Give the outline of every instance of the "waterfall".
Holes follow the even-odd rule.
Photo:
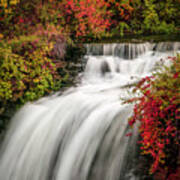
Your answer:
[[[180,42],[159,42],[161,43],[157,43],[154,48],[156,51],[166,52],[169,51],[176,51],[174,52],[179,51],[180,51]]]
[[[138,43],[140,44],[134,43],[122,43],[116,44],[118,43],[113,43],[111,44],[88,44],[86,45],[87,49],[87,54],[90,55],[110,55],[120,57],[126,59],[132,59],[136,58],[141,55],[146,53],[146,52],[152,48],[152,45],[149,43]]]
[[[136,141],[138,134],[138,123],[132,130],[128,125],[128,118],[132,115],[133,105],[123,104],[123,100],[132,97],[132,89],[131,85],[135,83],[145,76],[150,75],[159,61],[174,53],[172,52],[163,52],[153,53],[153,46],[148,42],[143,44],[117,44],[91,45],[87,45],[87,56],[86,54],[87,63],[84,71],[81,77],[81,82],[75,86],[60,94],[56,93],[55,95],[43,98],[35,102],[26,104],[13,118],[0,152],[0,179],[3,180],[130,180],[139,179],[133,174],[134,162],[134,158],[136,151]],[[132,133],[132,136],[127,136],[128,133]]]

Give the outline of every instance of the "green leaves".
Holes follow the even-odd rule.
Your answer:
[[[148,33],[155,34],[164,34],[177,33],[178,31],[178,27],[180,24],[180,18],[179,20],[180,12],[180,2],[177,0],[160,1],[150,0],[146,0],[143,2],[139,0],[137,0],[132,2],[132,3],[134,10],[133,17],[130,22],[130,26],[135,33],[146,34],[150,34]]]
[[[0,114],[0,116],[7,112],[12,105],[16,106],[18,109],[22,105],[28,101],[32,101],[50,93],[51,92],[59,89],[61,85],[60,77],[57,72],[55,66],[51,60],[47,56],[48,52],[51,51],[51,47],[47,44],[46,46],[44,42],[40,42],[36,39],[31,39],[28,37],[22,37],[19,39],[13,40],[7,44],[0,45],[0,104],[3,110]],[[2,122],[2,126],[6,124]],[[0,125],[0,132],[2,128]]]

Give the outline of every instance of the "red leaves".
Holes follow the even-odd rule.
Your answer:
[[[178,78],[178,77],[180,74],[179,72],[176,72],[173,77],[174,79]]]
[[[153,159],[153,163],[151,167],[151,172],[154,173],[160,169],[164,171],[164,173],[173,174],[172,169],[178,168],[177,160],[173,159],[178,155],[177,154],[180,149],[179,141],[180,133],[180,126],[179,122],[180,118],[180,80],[179,76],[180,72],[180,57],[176,58],[171,58],[173,65],[165,72],[158,73],[154,76],[157,78],[151,77],[147,77],[141,80],[137,85],[136,90],[138,90],[143,94],[137,101],[133,99],[128,102],[136,102],[136,105],[134,107],[134,114],[128,123],[132,126],[137,120],[141,121],[140,131],[141,139],[140,144],[142,145],[141,149],[144,154],[149,154]],[[165,179],[165,177],[161,180]]]
[[[62,8],[63,16],[66,20],[66,25],[67,27],[68,25],[72,32],[74,31],[76,37],[88,35],[90,33],[96,34],[97,35],[105,31],[110,25],[110,20],[108,14],[106,10],[107,6],[108,2],[107,4],[104,0],[95,0],[97,1],[91,0],[79,0],[81,1],[73,0],[67,0],[69,1],[64,1],[62,4],[63,10]]]
[[[20,17],[19,19],[19,23],[24,23],[24,19]]]
[[[65,21],[65,27],[63,28],[67,29],[77,37],[85,36],[90,35],[92,36],[92,34],[96,37],[103,35],[103,34],[107,29],[108,31],[110,27],[115,26],[121,21],[118,20],[129,20],[132,9],[129,5],[129,2],[124,3],[114,0],[115,1],[109,0],[69,0],[65,1],[65,0],[61,3],[62,13],[62,17]],[[116,18],[119,17],[118,19]]]
[[[135,118],[131,118],[133,119],[130,119],[129,124],[131,126],[135,123],[136,119]]]

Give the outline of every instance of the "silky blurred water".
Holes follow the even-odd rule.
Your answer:
[[[26,104],[15,116],[11,121],[12,122],[0,152],[0,180],[127,180],[139,179],[133,173],[133,169],[136,165],[134,162],[136,151],[136,142],[138,135],[137,124],[132,130],[128,125],[128,119],[132,114],[133,105],[124,104],[123,100],[133,97],[131,85],[137,82],[144,76],[151,75],[160,60],[165,59],[170,55],[174,55],[177,50],[180,50],[178,45],[172,43],[171,47],[165,48],[166,43],[157,45],[146,43],[144,44],[117,44],[95,45],[87,45],[87,63],[84,71],[81,76],[81,82],[75,87],[70,88],[61,95],[57,94],[43,98],[33,103]],[[126,135],[132,131],[132,137]]]

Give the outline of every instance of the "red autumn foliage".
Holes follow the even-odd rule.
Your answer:
[[[108,0],[67,0],[62,2],[61,8],[62,16],[64,19],[64,26],[69,29],[70,33],[73,33],[76,37],[88,35],[92,35],[92,34],[96,37],[100,36],[101,35],[107,30],[108,30],[115,25],[117,25],[121,20],[125,21],[128,20],[131,14],[132,10],[133,10],[129,4],[131,2],[127,2],[123,3],[118,1]]]
[[[142,95],[138,99],[135,99],[136,103],[134,107],[134,116],[130,119],[129,124],[132,125],[137,121],[141,121],[140,132],[141,139],[140,141],[142,153],[145,155],[150,155],[152,159],[152,165],[150,171],[152,173],[156,173],[161,180],[177,180],[180,176],[180,139],[180,80],[179,76],[180,72],[180,57],[175,58],[171,58],[172,62],[171,67],[166,67],[164,71],[158,72],[152,77],[147,77],[143,79],[139,83],[135,89],[140,91]]]
[[[107,2],[103,0],[95,0],[97,1],[91,0],[68,0],[62,2],[62,16],[64,17],[65,21],[65,26],[68,26],[72,34],[73,33],[74,33],[76,37],[81,36],[83,36],[92,33],[97,35],[102,32],[111,25],[110,20],[110,15],[106,10],[107,6]]]

